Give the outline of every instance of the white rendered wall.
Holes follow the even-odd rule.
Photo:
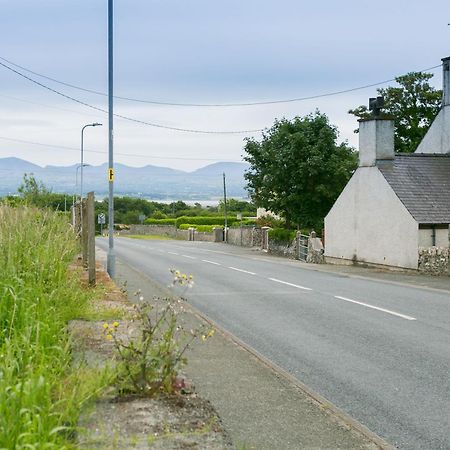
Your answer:
[[[436,153],[441,154],[450,153],[450,106],[444,106],[440,111],[433,122],[426,134],[414,153]]]
[[[410,214],[393,191],[377,167],[359,167],[325,218],[325,256],[342,259],[401,267],[417,269],[418,265],[418,224]]]
[[[435,239],[436,243],[435,246],[440,247],[449,247],[449,233],[448,229],[444,228],[435,228]],[[433,246],[432,232],[432,228],[427,228],[423,229],[419,229],[419,247],[429,247]]]

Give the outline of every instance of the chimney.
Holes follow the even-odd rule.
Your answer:
[[[443,74],[443,94],[442,105],[443,107],[448,106],[450,105],[450,57],[447,57],[442,59]]]
[[[375,166],[378,160],[394,160],[394,122],[392,119],[376,117],[371,118],[359,120],[359,167],[368,167]]]

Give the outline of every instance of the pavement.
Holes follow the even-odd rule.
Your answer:
[[[449,303],[450,278],[425,276],[413,273],[391,272],[351,266],[310,265],[249,250],[220,244],[117,239],[116,248],[119,256],[118,277],[133,291],[144,286],[149,295],[166,296],[167,267],[175,267],[195,275],[199,281],[188,297],[191,308],[190,320],[214,319],[221,332],[212,340],[195,348],[189,356],[188,372],[201,394],[213,402],[236,444],[250,448],[370,448],[374,446],[389,448],[388,444],[363,426],[362,422],[400,448],[447,448],[448,438],[445,427],[448,415]],[[352,300],[363,298],[368,304]]]
[[[218,328],[214,337],[204,342],[198,340],[187,355],[188,364],[184,372],[193,383],[198,394],[212,403],[237,448],[262,450],[285,449],[365,449],[392,448],[389,444],[336,408],[331,404],[250,349],[224,330]],[[155,296],[164,297],[174,294],[153,281],[148,276],[124,263],[118,259],[116,269],[116,283],[125,286],[132,300],[133,293],[140,289],[145,299]],[[206,320],[196,309],[190,306],[183,320],[185,327],[195,328]]]

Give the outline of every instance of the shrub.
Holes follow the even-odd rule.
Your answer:
[[[269,238],[275,241],[286,243],[290,243],[296,236],[296,231],[282,228],[274,228],[270,230],[269,231]]]

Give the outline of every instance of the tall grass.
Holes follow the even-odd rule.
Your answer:
[[[50,211],[43,211],[28,207],[13,208],[0,205],[0,448],[14,449],[25,448],[70,448],[80,405],[89,395],[82,372],[72,372],[69,339],[66,330],[67,321],[80,314],[87,300],[87,292],[82,290],[76,277],[70,277],[67,270],[76,252],[76,242],[65,218]]]

